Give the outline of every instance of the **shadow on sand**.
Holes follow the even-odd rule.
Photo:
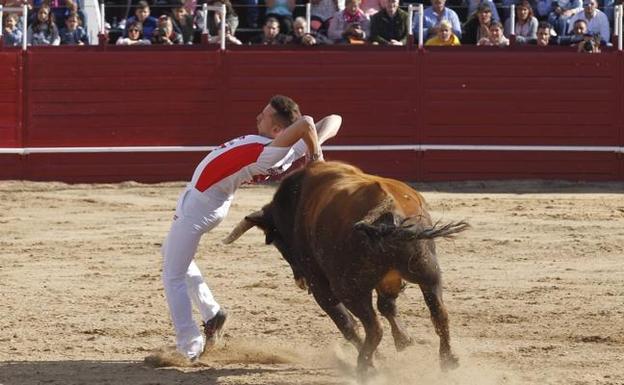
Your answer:
[[[125,361],[95,361],[84,360],[80,361],[56,361],[0,362],[0,385],[35,385],[44,384],[77,385],[81,384],[88,385],[106,384],[111,385],[159,385],[180,384],[178,385],[202,384],[206,385],[217,384],[219,378],[224,377],[253,375],[269,372],[275,373],[292,371],[291,369],[283,368],[213,368],[206,366],[187,368],[183,371],[176,368],[154,368],[147,365],[143,362]]]

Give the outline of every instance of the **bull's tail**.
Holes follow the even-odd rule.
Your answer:
[[[440,237],[452,237],[456,234],[468,229],[470,226],[466,221],[451,222],[446,224],[442,224],[438,221],[432,226],[424,226],[419,218],[399,218],[391,213],[387,212],[380,216],[372,223],[363,220],[355,223],[354,228],[357,231],[363,232],[374,244],[384,240],[400,241],[409,241],[421,239],[432,239]]]

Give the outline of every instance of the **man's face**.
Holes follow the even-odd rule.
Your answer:
[[[141,9],[137,9],[135,12],[135,13],[136,16],[139,21],[143,22],[149,17],[150,13],[150,12],[149,8],[145,8]]]
[[[583,3],[583,7],[586,15],[593,15],[594,12],[596,8],[596,4],[595,0],[584,0]]]
[[[176,19],[179,20],[183,19],[186,15],[187,13],[186,9],[182,7],[180,7],[174,9],[173,13]]]
[[[540,46],[548,46],[549,41],[550,37],[550,29],[546,28],[538,28],[537,33],[537,45]]]
[[[386,2],[386,6],[385,8],[387,12],[390,16],[392,16],[397,12],[399,5],[399,0],[387,0]]]
[[[432,3],[433,9],[437,11],[441,11],[444,8],[446,0],[433,0]]]
[[[300,37],[302,37],[305,33],[306,23],[304,22],[295,22],[293,26],[293,29],[295,36]]]
[[[279,31],[279,23],[275,22],[271,22],[264,25],[264,33],[267,38],[274,38],[278,35]]]
[[[276,112],[274,108],[268,103],[263,110],[258,114],[256,118],[257,122],[258,134],[270,138],[275,138],[279,130],[279,126],[275,122],[273,117]]]
[[[583,36],[586,32],[587,34],[587,27],[586,23],[580,21],[575,23],[573,29],[573,33],[578,36]]]

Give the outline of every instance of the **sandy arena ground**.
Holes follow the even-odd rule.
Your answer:
[[[343,342],[336,328],[309,296],[295,287],[289,268],[273,247],[263,246],[263,235],[254,229],[231,246],[219,242],[244,215],[269,201],[275,186],[241,188],[227,221],[203,238],[197,260],[213,291],[231,315],[223,344],[202,359],[199,365],[189,366],[172,356],[173,335],[160,282],[160,245],[168,229],[181,183],[150,185],[131,183],[107,185],[78,185],[0,181],[0,385],[60,384],[138,384],[355,384],[355,351]],[[417,344],[399,355],[394,351],[387,323],[377,362],[378,374],[367,383],[372,385],[505,384],[624,384],[624,184],[478,183],[417,186],[427,198],[434,218],[445,220],[467,219],[474,228],[452,240],[441,240],[437,244],[445,281],[445,299],[450,314],[452,343],[462,367],[445,375],[438,370],[437,339],[418,288],[411,284],[399,300],[400,313]]]

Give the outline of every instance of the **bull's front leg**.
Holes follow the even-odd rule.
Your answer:
[[[452,353],[450,345],[449,325],[448,316],[445,306],[442,300],[441,283],[437,280],[435,284],[426,285],[422,284],[420,286],[424,296],[425,301],[430,311],[435,330],[440,339],[439,351],[441,368],[445,371],[451,369],[456,369],[459,365],[459,359]]]

